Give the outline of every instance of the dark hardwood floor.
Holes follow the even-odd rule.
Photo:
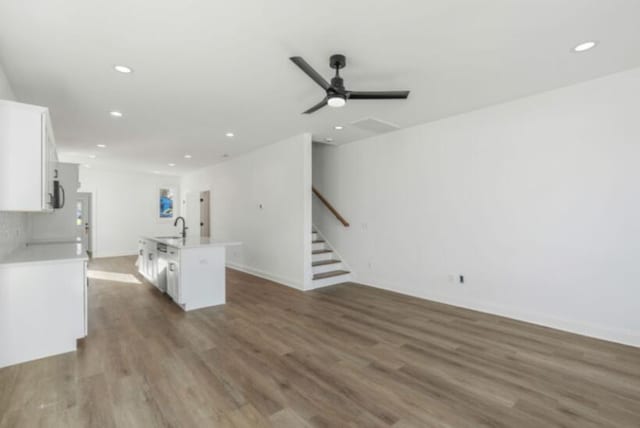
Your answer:
[[[555,427],[640,427],[640,350],[353,284],[347,284],[304,293],[235,271],[228,270],[228,305],[185,313],[135,274],[133,258],[94,259],[90,267],[95,277],[91,282],[89,336],[76,352],[0,369],[0,427],[263,427]]]

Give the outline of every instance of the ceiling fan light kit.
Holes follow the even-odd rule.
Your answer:
[[[346,66],[346,56],[339,54],[335,54],[330,57],[330,67],[336,70],[335,76],[331,79],[331,83],[328,82],[301,57],[295,56],[289,59],[321,87],[323,88],[326,94],[325,98],[317,104],[304,112],[302,114],[309,114],[314,112],[327,105],[337,108],[342,107],[346,104],[347,100],[367,99],[371,100],[390,99],[406,99],[411,91],[350,91],[345,88],[343,79],[340,76],[340,70]]]
[[[327,104],[331,107],[337,108],[342,107],[347,104],[346,103],[346,98],[342,95],[338,94],[334,94],[334,95],[329,96],[327,100]]]

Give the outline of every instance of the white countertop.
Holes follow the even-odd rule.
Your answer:
[[[243,244],[238,241],[224,241],[212,239],[213,238],[194,236],[189,236],[185,239],[179,238],[174,238],[152,237],[145,236],[142,238],[165,244],[168,246],[180,249],[207,247],[234,246]]]
[[[37,263],[43,263],[69,261],[77,261],[88,260],[88,256],[81,243],[39,243],[37,244],[30,244],[20,248],[11,253],[0,261],[0,266]]]

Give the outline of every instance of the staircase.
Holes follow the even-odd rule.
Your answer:
[[[312,288],[316,288],[328,286],[350,281],[351,277],[350,271],[338,257],[331,247],[317,231],[313,230],[312,233],[312,274],[313,272]]]

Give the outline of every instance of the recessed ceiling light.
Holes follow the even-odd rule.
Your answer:
[[[123,116],[123,114],[119,111],[111,111],[110,114],[113,117],[118,117],[118,118]]]
[[[168,166],[170,167],[174,167],[177,165],[174,163],[169,163]]]
[[[324,139],[326,140],[324,141],[329,142],[333,142],[333,138],[329,137],[328,137]]]
[[[230,138],[234,137],[234,133],[232,132],[228,132],[224,134],[226,135],[225,136]]]
[[[573,48],[574,53],[575,52],[584,52],[589,50],[593,48],[597,45],[597,41],[588,41],[579,44]]]
[[[122,65],[115,65],[114,68],[118,72],[127,74],[132,72],[133,70],[129,67]]]
[[[93,159],[97,158],[95,157],[97,156],[92,154],[88,156],[89,158]]]
[[[336,130],[343,130],[344,128],[343,126],[339,125],[338,125],[333,128]]]
[[[97,144],[96,147],[101,148],[105,148],[108,146],[104,144]]]
[[[186,159],[191,159],[192,157],[193,156],[189,154],[185,154],[184,157]]]
[[[91,165],[87,164],[82,165],[86,168],[91,168]]]

